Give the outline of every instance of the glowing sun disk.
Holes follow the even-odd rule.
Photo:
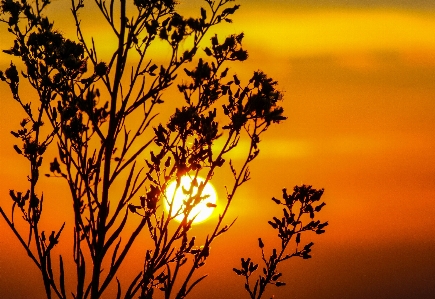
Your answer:
[[[192,194],[185,194],[183,190],[189,191],[193,180],[188,176],[183,176],[180,181],[180,184],[177,189],[177,185],[176,180],[169,184],[166,190],[164,199],[164,205],[167,212],[170,210],[170,204],[172,201],[172,207],[171,216],[178,214],[175,218],[176,220],[181,222],[184,217],[183,211],[186,207],[185,203],[190,197],[194,198],[198,191],[198,187],[194,186],[192,190]],[[211,216],[216,205],[217,197],[216,192],[209,181],[204,187],[201,196],[201,201],[193,207],[189,214],[188,221],[195,217],[193,223],[198,223],[204,221]],[[198,186],[206,180],[198,176],[196,180]]]

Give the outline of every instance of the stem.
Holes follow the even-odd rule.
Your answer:
[[[113,89],[111,96],[111,101],[109,125],[104,156],[104,164],[103,183],[101,203],[97,219],[97,239],[94,245],[95,252],[91,288],[91,299],[98,299],[100,295],[99,287],[102,263],[105,255],[104,248],[105,239],[107,231],[106,224],[109,208],[109,196],[111,169],[111,159],[116,139],[116,130],[118,123],[116,115],[116,111],[118,95],[118,91],[120,87],[126,56],[123,55],[124,51],[124,44],[126,25],[126,0],[120,0],[120,34],[118,40],[117,61]]]
[[[20,234],[16,229],[14,225],[7,216],[1,207],[0,208],[0,213],[7,223],[8,225],[15,235],[20,242],[23,247],[26,251],[28,255],[39,269],[41,270],[41,265],[32,252],[26,243],[22,238]]]

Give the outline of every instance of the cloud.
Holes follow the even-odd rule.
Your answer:
[[[393,50],[408,51],[415,49],[430,51],[435,51],[435,41],[432,28],[435,28],[435,16],[431,13],[423,13],[377,9],[346,9],[299,10],[288,9],[279,11],[275,10],[268,10],[264,11],[254,10],[248,12],[237,20],[237,26],[245,31],[247,48],[268,51],[274,48],[274,56],[309,56],[321,54],[342,53],[358,51],[389,51]],[[254,18],[257,22],[251,22]]]

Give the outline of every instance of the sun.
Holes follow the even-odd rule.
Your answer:
[[[193,179],[188,176],[182,176],[179,187],[176,191],[177,185],[176,181],[171,182],[166,189],[164,199],[164,206],[166,211],[169,212],[170,204],[171,200],[173,199],[172,215],[176,215],[177,211],[182,211],[184,207],[184,202],[188,199],[189,195],[184,194],[183,189],[188,190],[190,189]],[[211,216],[216,206],[217,198],[217,193],[209,181],[205,186],[201,195],[203,198],[192,210],[188,219],[191,220],[194,216],[195,218],[192,223],[198,223],[204,221]],[[185,216],[181,213],[175,217],[176,220],[181,222]],[[197,177],[197,185],[205,181],[202,177]],[[195,187],[194,186],[192,195],[195,195],[199,188]]]

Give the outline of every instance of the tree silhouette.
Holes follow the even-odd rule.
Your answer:
[[[250,280],[252,274],[258,269],[258,265],[251,261],[251,257],[247,259],[241,258],[241,269],[235,268],[232,270],[238,275],[245,277],[245,289],[249,294],[251,299],[260,299],[264,293],[267,285],[284,286],[286,282],[278,281],[283,274],[276,269],[280,263],[293,257],[301,257],[305,259],[311,258],[310,252],[314,243],[311,242],[305,245],[300,250],[301,237],[302,233],[306,232],[313,231],[317,234],[322,234],[326,231],[324,229],[328,224],[328,222],[321,223],[320,220],[314,220],[316,213],[320,212],[326,203],[317,204],[323,194],[324,189],[318,190],[314,189],[310,186],[303,185],[301,186],[296,186],[292,194],[288,194],[286,189],[283,189],[283,201],[273,197],[272,200],[277,204],[283,206],[283,215],[281,219],[273,216],[273,220],[268,222],[273,229],[278,231],[278,237],[281,241],[281,246],[278,250],[275,247],[267,260],[264,249],[265,245],[260,237],[258,240],[258,245],[261,251],[261,256],[264,266],[260,275],[253,286]],[[287,253],[288,246],[294,243],[295,247],[294,252]]]
[[[227,222],[225,217],[238,188],[250,178],[249,165],[259,154],[260,137],[272,124],[284,120],[283,109],[277,104],[282,98],[275,81],[258,70],[245,85],[235,75],[231,76],[227,65],[233,61],[244,61],[249,56],[242,46],[243,34],[231,35],[222,40],[214,35],[207,47],[200,46],[209,29],[224,21],[228,22],[240,5],[231,5],[232,0],[206,1],[197,18],[185,18],[176,12],[176,0],[135,0],[129,9],[126,0],[94,0],[95,4],[117,39],[117,47],[107,61],[101,61],[94,40],[85,38],[85,29],[81,24],[80,12],[90,6],[82,0],[71,0],[77,35],[73,40],[65,37],[44,13],[50,2],[46,0],[1,0],[1,18],[14,38],[13,46],[3,52],[17,57],[25,67],[20,73],[14,63],[0,74],[0,79],[9,85],[13,98],[22,108],[26,116],[11,134],[18,140],[13,149],[30,164],[27,191],[10,190],[12,205],[10,216],[0,207],[0,212],[19,241],[41,273],[47,298],[66,298],[70,292],[74,298],[103,298],[109,284],[117,284],[117,298],[152,298],[155,291],[163,292],[165,298],[184,298],[205,276],[196,276],[195,271],[203,266],[209,255],[212,242],[235,222]],[[76,271],[76,290],[66,290],[63,255],[56,261],[52,254],[66,224],[53,230],[42,227],[40,221],[43,216],[44,195],[35,189],[42,175],[63,178],[71,196],[74,217],[73,254]],[[228,165],[234,177],[227,187],[225,205],[213,228],[204,240],[199,241],[189,234],[195,217],[192,213],[193,206],[208,199],[203,193],[204,186],[223,165]],[[150,236],[150,244],[144,255],[142,269],[127,286],[122,286],[115,275],[141,232]],[[174,111],[166,123],[157,123],[158,112],[167,108],[164,95],[176,83],[182,101],[171,103]],[[164,42],[171,52],[166,62],[156,65],[149,55],[150,46],[158,42]],[[250,140],[244,162],[237,166],[227,158],[242,138]],[[173,211],[174,197],[164,191],[173,180],[178,188],[182,188],[185,196],[182,208]],[[268,264],[266,279],[258,284],[261,296],[266,284],[275,282],[275,264],[283,259],[281,255]],[[36,92],[36,98],[30,100],[20,92],[20,81],[24,77]],[[273,227],[288,230],[287,225],[293,225],[293,235],[309,228],[295,230],[299,223],[287,221],[274,223]],[[58,155],[47,165],[42,162],[48,147],[57,147]],[[17,229],[15,216],[20,213],[28,230],[23,232]],[[189,176],[192,182],[190,189],[180,185],[183,176]],[[120,181],[124,186],[120,196],[112,190]],[[126,223],[138,223],[130,233],[125,230]],[[164,212],[161,205],[166,201],[170,212]],[[314,223],[309,229],[320,229],[320,223]],[[193,60],[202,49],[206,55]],[[305,257],[309,247],[298,253]],[[181,214],[183,220],[176,223],[175,218]],[[304,204],[303,213],[307,212],[308,205]],[[248,275],[242,269],[237,274]],[[184,76],[179,82],[176,76]]]

